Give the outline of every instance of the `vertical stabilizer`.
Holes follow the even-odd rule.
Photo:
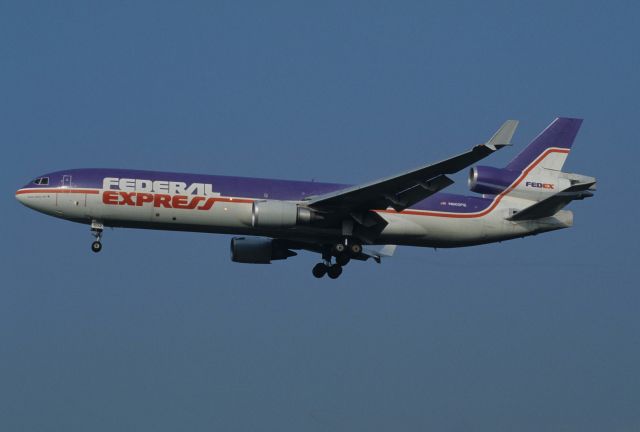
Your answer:
[[[582,123],[582,119],[561,117],[556,119],[544,130],[519,154],[506,166],[506,169],[516,171],[522,171],[526,169],[536,160],[538,167],[559,171],[561,170]]]

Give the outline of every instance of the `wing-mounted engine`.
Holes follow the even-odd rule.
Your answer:
[[[323,216],[318,212],[312,209],[300,205],[294,202],[277,200],[254,201],[252,208],[252,226],[255,228],[290,228],[300,225],[309,225],[323,220]]]
[[[473,192],[491,195],[496,195],[502,192],[516,180],[520,173],[515,171],[487,166],[475,166],[470,169],[468,181],[469,189]]]
[[[297,254],[286,247],[281,241],[273,239],[260,237],[233,237],[230,244],[232,261],[240,263],[263,264],[269,264],[274,260],[282,260]]]

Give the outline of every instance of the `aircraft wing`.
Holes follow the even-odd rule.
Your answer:
[[[518,124],[518,120],[507,120],[487,143],[475,146],[469,151],[440,162],[422,167],[390,177],[311,198],[307,203],[308,207],[341,211],[346,213],[376,209],[384,209],[390,206],[397,211],[401,211],[437,192],[445,188],[454,182],[446,175],[455,173],[477,162],[510,143],[512,137]]]

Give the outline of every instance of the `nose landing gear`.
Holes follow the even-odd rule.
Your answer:
[[[100,252],[102,248],[102,245],[100,241],[96,240],[91,245],[91,250],[96,253]]]
[[[97,221],[93,220],[91,224],[91,234],[94,236],[95,240],[91,245],[91,250],[95,253],[101,252],[102,248],[101,237],[104,226],[103,224]]]

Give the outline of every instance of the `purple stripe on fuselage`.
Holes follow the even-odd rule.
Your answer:
[[[42,176],[50,178],[48,185],[27,184],[23,188],[52,188],[64,186],[75,188],[99,189],[103,187],[103,180],[108,177],[157,181],[182,182],[188,185],[195,183],[211,184],[213,191],[225,196],[258,199],[299,200],[303,200],[311,196],[316,196],[350,187],[350,185],[331,183],[225,176],[119,169],[101,169],[74,169],[50,173]],[[458,213],[471,213],[484,210],[491,204],[492,200],[483,198],[444,193],[437,193],[411,207],[412,209]],[[62,183],[66,177],[66,183]]]

